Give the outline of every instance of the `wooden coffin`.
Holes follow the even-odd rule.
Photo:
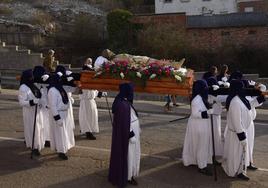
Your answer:
[[[183,96],[189,96],[191,92],[194,78],[193,74],[193,70],[189,70],[187,73],[186,79],[182,82],[181,83],[176,81],[175,78],[167,78],[155,79],[146,81],[146,87],[143,87],[136,84],[134,89],[135,91],[136,92],[150,93],[163,94],[171,94]],[[112,78],[108,76],[103,76],[95,78],[95,72],[91,71],[83,71],[82,73],[81,71],[80,83],[80,87],[83,89],[95,89],[101,91],[118,91],[119,89],[119,84],[128,82],[132,82],[129,80]]]

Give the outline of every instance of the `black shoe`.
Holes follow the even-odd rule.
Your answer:
[[[132,185],[137,186],[138,184],[136,180],[132,177],[131,180],[128,180],[128,183]]]
[[[212,176],[213,175],[211,171],[208,167],[206,167],[202,169],[198,169],[198,173],[199,172],[203,174],[208,176]]]
[[[96,137],[90,132],[86,132],[86,138],[90,140],[96,140]]]
[[[32,154],[35,156],[40,156],[41,155],[38,149],[34,149],[33,151],[32,149]]]
[[[178,107],[179,105],[175,103],[173,103],[173,106]]]
[[[58,154],[59,158],[61,158],[63,160],[68,160],[68,157],[65,155],[67,154],[61,153]]]
[[[251,179],[246,175],[242,173],[241,173],[237,175],[237,179],[238,177],[239,179],[247,181]]]
[[[258,170],[258,168],[251,163],[250,164],[247,168],[249,170]]]
[[[43,146],[47,147],[50,147],[50,141],[45,141],[45,145]]]

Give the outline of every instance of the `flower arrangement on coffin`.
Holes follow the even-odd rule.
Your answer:
[[[146,62],[142,61],[145,59],[140,58],[141,61],[136,61],[132,59],[130,61],[127,59],[120,60],[118,59],[113,59],[113,60],[103,64],[102,69],[96,73],[95,77],[104,76],[109,76],[113,78],[122,79],[127,79],[132,81],[135,83],[144,87],[146,86],[146,80],[154,80],[164,78],[172,78],[179,82],[184,82],[186,77],[187,69],[179,67],[184,63],[185,59],[183,59],[179,62],[177,62],[180,66],[174,66],[174,61],[160,60],[151,60]],[[145,57],[143,56],[135,56],[137,57]]]

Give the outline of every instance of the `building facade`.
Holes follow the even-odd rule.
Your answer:
[[[155,13],[157,14],[172,13],[178,13],[185,12],[187,16],[188,15],[205,15],[226,14],[240,12],[268,12],[268,1],[266,0],[155,0]]]

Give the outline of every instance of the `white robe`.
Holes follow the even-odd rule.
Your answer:
[[[223,108],[221,103],[226,101],[227,96],[223,95],[219,95],[216,97],[209,95],[208,102],[214,105],[212,105],[213,112],[214,110],[213,119],[214,136],[215,150],[215,155],[218,156],[222,156],[223,154],[223,141],[221,131],[221,118],[222,108]]]
[[[70,121],[69,113],[68,115],[69,104],[65,104],[62,102],[62,98],[59,91],[56,88],[52,87],[54,88],[50,88],[48,94],[48,98],[50,113],[49,118],[50,116],[51,134],[51,138],[50,136],[51,142],[51,150],[55,150],[59,153],[67,153],[67,151],[75,145],[74,134],[72,124]],[[63,121],[63,125],[61,126],[57,125],[56,121],[55,121],[53,117],[57,115],[61,115],[60,116]]]
[[[42,95],[41,99],[40,100],[41,106],[42,104],[41,112],[43,115],[43,120],[44,136],[44,140],[46,141],[50,141],[50,132],[49,115],[48,98],[48,96],[47,91],[48,93],[47,86],[48,86],[47,84],[43,84],[35,83],[35,85],[39,88]]]
[[[96,90],[87,90],[83,89],[81,95],[79,95],[80,100],[79,117],[79,122],[81,133],[91,132],[97,133],[99,132],[98,115],[97,105],[96,104],[95,99],[98,93],[98,91]]]
[[[75,91],[76,87],[68,86],[63,86],[63,87],[67,93],[69,101],[68,106],[69,104],[68,112],[69,122],[70,120],[69,124],[70,123],[73,129],[75,129],[75,125],[73,111],[73,106],[72,106],[74,103],[74,98],[72,97],[72,93]]]
[[[252,120],[250,125],[248,129],[247,130],[248,147],[249,153],[249,160],[252,164],[254,162],[253,159],[254,139],[255,141],[255,128],[254,121],[256,117],[256,111],[255,107],[261,106],[263,104],[259,104],[256,99],[254,96],[254,98],[250,97],[245,97],[250,101],[251,105],[252,109],[251,108],[252,114]]]
[[[136,141],[135,143],[131,143],[129,140],[128,155],[128,180],[131,180],[132,177],[136,177],[139,175],[140,163],[140,157],[141,153],[140,146],[140,126],[138,118],[136,115],[136,114],[132,107],[131,109],[131,113],[130,115],[131,117],[130,132],[133,131],[135,135],[135,137],[134,135]]]
[[[96,60],[94,64],[94,70],[96,71],[101,68],[102,68],[102,65],[106,62],[108,62],[108,59],[104,58],[106,57],[100,56],[96,59]]]
[[[19,89],[18,99],[19,101],[20,106],[22,106],[23,110],[24,135],[26,144],[27,147],[32,148],[32,144],[33,132],[35,116],[35,104],[34,106],[30,106],[30,100],[32,100],[36,98],[33,94],[31,90],[27,85],[23,84],[22,84]],[[40,151],[43,147],[44,149],[44,136],[43,119],[43,115],[41,112],[39,104],[37,107],[36,121],[35,134],[34,145],[34,149],[38,149]]]
[[[211,164],[212,162],[212,150],[211,133],[211,129],[210,118],[208,119],[203,119],[201,113],[208,110],[204,104],[200,95],[198,95],[192,100],[191,105],[191,114],[189,119],[187,125],[186,133],[184,142],[182,158],[183,158],[183,162],[185,166],[193,165],[197,165],[201,169],[207,167],[207,164]]]
[[[243,172],[242,165],[243,167],[242,161],[243,151],[243,147],[240,142],[238,138],[237,133],[245,132],[247,138],[247,130],[249,127],[251,123],[252,119],[252,111],[248,109],[240,99],[237,95],[232,100],[230,104],[229,109],[227,113],[227,123],[225,139],[223,158],[222,166],[227,175],[233,177]],[[249,156],[248,149],[246,146],[244,157],[244,162],[247,167],[249,164]]]

